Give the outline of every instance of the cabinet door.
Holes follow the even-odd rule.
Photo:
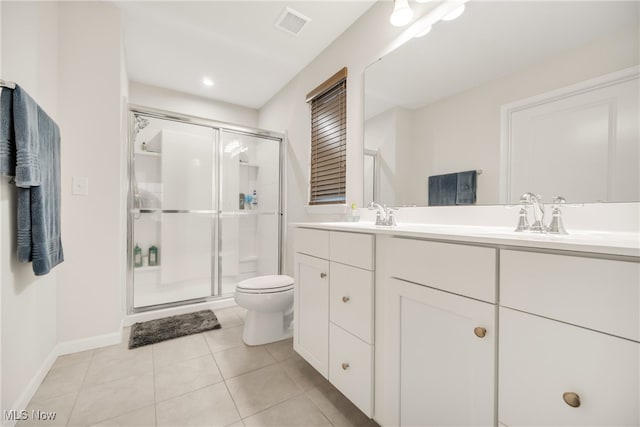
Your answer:
[[[508,426],[584,426],[640,426],[640,370],[639,343],[505,308],[500,308],[500,393],[499,416],[501,423]],[[570,406],[565,400],[565,393],[575,393],[579,398],[579,407]],[[567,395],[568,402],[573,397],[574,406],[576,396]]]
[[[398,370],[400,403],[399,408],[399,425],[408,426],[493,426],[495,415],[495,348],[496,344],[495,309],[494,305],[395,279],[388,279],[391,290],[391,325],[387,326],[391,334],[396,333],[398,337],[391,351],[398,353],[393,359],[399,362]]]
[[[317,370],[326,378],[328,377],[329,303],[329,261],[297,253],[296,255],[295,268],[294,313],[295,317],[294,328],[294,349]]]

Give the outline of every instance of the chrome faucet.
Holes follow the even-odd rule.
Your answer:
[[[543,233],[558,234],[568,234],[563,224],[560,205],[570,206],[572,205],[565,205],[566,201],[564,197],[560,196],[553,197],[553,205],[552,218],[548,227],[544,223],[544,219],[545,211],[541,196],[531,193],[524,193],[520,199],[520,204],[524,205],[520,210],[518,226],[515,230],[517,232],[527,231]],[[534,220],[533,224],[529,226],[527,218],[527,205],[531,205],[533,210]]]
[[[375,225],[388,226],[393,226],[397,225],[393,211],[397,210],[396,208],[388,207],[375,202],[371,202],[367,209],[376,210],[376,220]]]

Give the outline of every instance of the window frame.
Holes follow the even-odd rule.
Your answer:
[[[346,144],[347,124],[347,68],[344,67],[308,94],[307,101],[310,107],[310,124],[311,128],[308,200],[308,207],[315,207],[346,206],[346,164],[347,148]]]

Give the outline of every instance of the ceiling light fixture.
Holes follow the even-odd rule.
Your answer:
[[[451,21],[461,16],[465,9],[465,4],[461,4],[460,6],[445,15],[441,18],[444,21]]]
[[[394,26],[401,27],[409,23],[413,17],[414,13],[410,7],[407,0],[394,0],[394,9],[390,17],[390,23]]]
[[[208,77],[203,77],[202,82],[205,86],[210,87],[214,85],[214,83],[212,79]]]

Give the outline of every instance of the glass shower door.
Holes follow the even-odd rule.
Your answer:
[[[280,238],[281,216],[280,187],[280,139],[276,139],[237,132],[222,130],[221,135],[222,148],[221,153],[220,190],[221,210],[219,229],[220,233],[219,275],[220,295],[229,295],[233,293],[237,282],[260,275],[280,274]]]
[[[211,297],[215,288],[212,281],[216,265],[217,227],[216,218],[216,141],[218,131],[212,128],[148,117],[146,126],[136,134],[134,146],[132,186],[133,200],[132,218],[133,238],[133,309]]]

